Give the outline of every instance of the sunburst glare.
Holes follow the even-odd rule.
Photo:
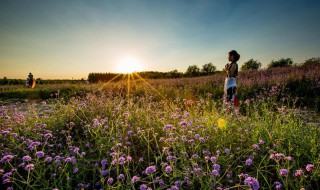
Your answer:
[[[130,73],[142,71],[143,69],[142,65],[138,59],[130,57],[126,57],[120,60],[119,61],[116,66],[116,72],[126,74],[130,74]]]

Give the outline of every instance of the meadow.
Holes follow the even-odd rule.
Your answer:
[[[165,189],[320,189],[320,126],[319,113],[320,65],[307,68],[277,68],[265,70],[241,72],[239,76],[239,109],[230,113],[229,106],[222,101],[224,74],[201,77],[172,79],[145,80],[136,75],[132,75],[123,81],[92,84],[75,84],[39,85],[34,89],[27,89],[17,86],[1,86],[0,128],[3,135],[0,139],[1,151],[0,163],[1,189]],[[37,107],[28,101],[35,99],[41,105]],[[27,108],[25,112],[20,111],[21,106]],[[7,103],[12,99],[20,101]]]

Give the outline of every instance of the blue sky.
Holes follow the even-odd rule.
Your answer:
[[[75,79],[86,78],[90,72],[119,72],[116,65],[123,64],[122,59],[133,59],[147,71],[170,71],[176,69],[181,72],[185,72],[189,65],[197,65],[201,68],[204,64],[212,62],[220,71],[227,62],[227,55],[230,50],[235,49],[241,54],[239,65],[252,58],[261,62],[264,68],[273,60],[290,57],[298,64],[309,58],[320,56],[320,21],[319,0],[267,0],[263,1],[255,0],[163,0],[159,1],[147,0],[95,0],[89,1],[13,0],[0,0],[0,77],[25,79],[30,71],[36,78],[51,79]]]

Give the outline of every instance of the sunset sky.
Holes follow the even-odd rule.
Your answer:
[[[198,65],[200,69],[206,63],[212,63],[220,71],[227,62],[227,53],[234,48],[241,56],[239,65],[252,58],[261,62],[264,68],[272,61],[282,58],[292,58],[296,63],[300,63],[311,57],[320,57],[320,1],[314,0],[193,0],[67,0],[0,0],[0,77],[26,79],[29,72],[33,73],[35,78],[52,79],[75,79],[86,78],[90,72],[121,72],[118,66],[133,63],[139,65],[139,70],[150,71],[171,71],[175,69],[184,73],[190,65]]]

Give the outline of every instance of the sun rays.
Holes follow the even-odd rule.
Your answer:
[[[135,86],[138,87],[142,85],[144,85],[149,89],[151,89],[151,91],[159,96],[169,104],[171,108],[172,102],[161,93],[146,80],[142,77],[136,72],[132,72],[134,73],[120,74],[119,74],[114,77],[108,81],[102,84],[100,88],[99,89],[101,90],[111,83],[112,82],[116,82],[116,78],[117,80],[121,76],[123,77],[119,80],[126,83],[126,96],[129,103],[130,101],[132,88]]]

